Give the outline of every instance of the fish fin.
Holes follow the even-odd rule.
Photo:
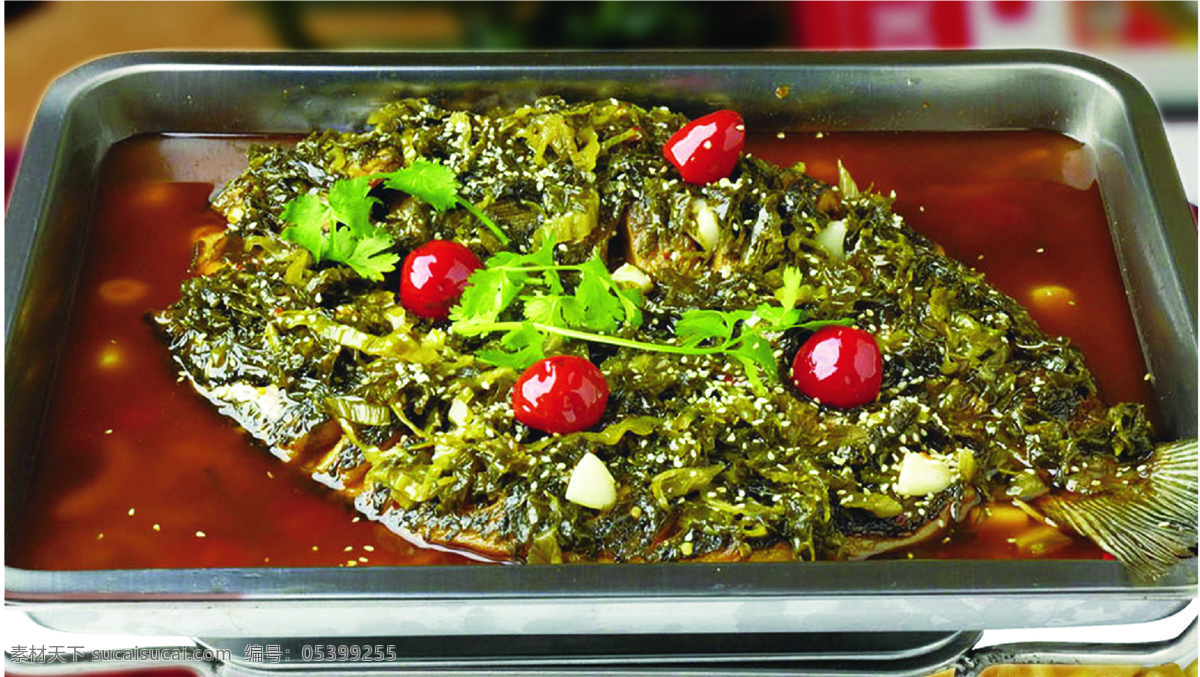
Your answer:
[[[1037,501],[1037,509],[1059,525],[1065,525],[1091,540],[1127,566],[1135,579],[1149,582],[1159,578],[1178,561],[1196,555],[1199,488],[1197,474],[1197,438],[1157,446],[1147,463],[1147,479],[1123,491],[1087,496],[1075,494],[1047,495]]]

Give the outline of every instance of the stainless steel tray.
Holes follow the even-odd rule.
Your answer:
[[[1168,437],[1195,436],[1197,426],[1196,233],[1155,107],[1144,89],[1128,75],[1094,59],[1066,53],[1018,52],[833,54],[768,53],[484,54],[231,54],[148,53],[119,55],[87,64],[61,78],[48,92],[35,121],[12,198],[5,236],[7,534],[12,532],[58,348],[70,305],[100,159],[115,142],[139,133],[297,133],[325,127],[357,127],[371,109],[396,96],[460,91],[515,98],[538,93],[622,97],[699,114],[716,106],[736,107],[759,129],[824,130],[960,130],[1039,129],[1059,131],[1084,142],[1093,150],[1130,301]],[[1097,561],[890,561],[847,563],[636,565],[611,566],[65,571],[6,570],[6,599],[53,628],[84,632],[166,633],[218,637],[325,637],[787,632],[926,631],[1138,622],[1168,616],[1196,595],[1197,573],[1194,559],[1153,585],[1134,585],[1116,563]],[[774,95],[779,85],[791,88],[787,99]]]

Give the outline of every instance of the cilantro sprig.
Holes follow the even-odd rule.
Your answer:
[[[511,242],[501,228],[481,210],[459,194],[461,185],[453,171],[442,164],[422,159],[418,159],[408,166],[393,172],[373,175],[373,178],[383,178],[386,187],[402,191],[426,201],[441,213],[457,205],[465,209],[485,225],[505,247]]]
[[[676,337],[673,343],[650,343],[612,334],[621,327],[637,328],[642,323],[641,296],[637,290],[616,286],[601,259],[594,257],[579,265],[557,265],[553,259],[554,243],[549,240],[529,255],[502,252],[490,258],[483,269],[474,272],[459,304],[451,310],[452,331],[469,337],[503,332],[498,348],[482,350],[475,356],[484,363],[522,370],[545,356],[544,345],[550,336],[595,342],[647,351],[686,355],[727,355],[741,363],[754,389],[763,390],[761,370],[776,374],[776,357],[765,334],[796,328],[812,330],[829,325],[850,325],[851,320],[809,321],[805,313],[795,307],[800,295],[801,277],[798,269],[784,269],[782,286],[777,295],[782,305],[761,304],[752,310],[690,310],[683,313],[675,326]],[[578,273],[578,283],[568,292],[561,276],[565,273]],[[503,320],[502,316],[518,305],[523,320]]]
[[[392,271],[399,257],[387,251],[393,244],[391,237],[369,222],[370,207],[379,200],[368,195],[372,185],[367,177],[336,181],[325,198],[314,194],[302,195],[288,202],[282,214],[284,220],[293,225],[283,230],[280,237],[305,247],[312,254],[314,261],[330,260],[347,264],[366,279],[381,280],[384,273]]]
[[[777,359],[771,346],[765,335],[795,329],[814,331],[825,326],[835,325],[848,326],[853,323],[850,319],[827,320],[808,320],[806,313],[795,307],[800,297],[802,278],[798,269],[788,267],[783,270],[783,286],[775,293],[782,305],[760,304],[752,310],[719,311],[713,310],[690,310],[683,313],[674,327],[681,346],[706,351],[700,354],[726,354],[741,363],[752,386],[761,392],[763,385],[760,369],[770,374],[777,374]]]
[[[509,243],[508,237],[489,217],[459,194],[461,186],[452,170],[443,165],[425,160],[418,160],[408,166],[392,172],[338,180],[330,188],[327,195],[307,194],[299,196],[288,202],[280,216],[290,225],[281,232],[282,238],[305,247],[317,263],[328,260],[348,265],[364,278],[378,280],[394,269],[399,256],[388,251],[395,243],[390,235],[370,222],[370,210],[380,200],[370,195],[373,180],[381,179],[386,187],[405,192],[427,202],[439,212],[458,206],[465,208],[489,228],[505,246]]]
[[[451,310],[452,330],[463,335],[472,336],[504,331],[500,350],[483,350],[476,356],[486,363],[523,369],[544,356],[543,345],[547,334],[601,342],[618,338],[609,335],[621,326],[636,328],[642,323],[642,299],[639,290],[617,286],[600,257],[595,256],[580,264],[556,264],[554,260],[554,240],[547,237],[539,248],[526,255],[503,251],[488,259],[484,268],[473,273],[459,304]],[[501,321],[500,316],[516,303],[520,302],[523,321]],[[574,280],[573,288],[569,293],[563,279],[565,274]]]

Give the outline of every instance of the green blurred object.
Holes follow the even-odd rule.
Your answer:
[[[714,48],[719,49],[781,47],[790,45],[787,2],[624,2],[605,0],[597,2],[326,2],[256,2],[277,33],[284,46],[295,49],[414,49],[418,48],[515,49],[615,49]]]

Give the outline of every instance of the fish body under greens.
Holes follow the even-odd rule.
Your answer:
[[[1079,350],[1042,333],[1025,309],[903,223],[887,197],[861,192],[845,172],[837,187],[744,154],[729,178],[704,186],[683,183],[661,152],[685,117],[614,100],[572,105],[551,97],[520,108],[482,112],[444,109],[422,100],[397,101],[374,114],[365,133],[322,131],[291,147],[263,146],[251,150],[248,169],[215,200],[230,229],[203,242],[178,303],[154,316],[183,375],[198,391],[272,450],[348,496],[360,511],[411,537],[495,559],[533,562],[860,558],[942,535],[975,504],[1002,497],[1020,500],[1095,540],[1148,576],[1187,554],[1196,542],[1194,441],[1159,453],[1141,405],[1102,403]],[[401,255],[432,239],[455,239],[485,259],[505,251],[526,255],[545,247],[556,265],[577,265],[598,257],[611,272],[628,263],[649,279],[640,295],[640,322],[613,326],[612,337],[670,346],[681,317],[696,309],[727,312],[779,306],[786,270],[799,271],[788,298],[809,320],[848,322],[874,335],[883,356],[883,388],[875,402],[845,411],[820,405],[797,392],[786,377],[806,330],[761,331],[776,366],[759,377],[729,354],[683,355],[539,334],[538,351],[582,355],[600,367],[612,391],[604,418],[590,431],[548,436],[515,422],[509,403],[519,370],[479,356],[509,350],[502,332],[465,335],[450,324],[417,318],[398,305],[398,272],[373,281],[284,239],[286,206],[303,195],[326,195],[337,181],[395,171],[423,160],[441,163],[457,176],[460,197],[500,225],[508,246],[467,209],[439,209],[417,197],[376,184],[369,218]],[[580,506],[563,498],[573,469],[587,452],[602,460],[618,487],[616,504],[604,511]],[[918,496],[901,491],[899,472],[911,455],[942,468],[945,485]],[[1125,528],[1124,507],[1140,495],[1155,497],[1125,537],[1107,534]],[[1093,499],[1113,513],[1099,525],[1087,521]],[[558,281],[569,290],[581,279],[568,271]],[[523,321],[516,303],[500,319]],[[1143,538],[1157,539],[1150,555],[1140,554]]]

